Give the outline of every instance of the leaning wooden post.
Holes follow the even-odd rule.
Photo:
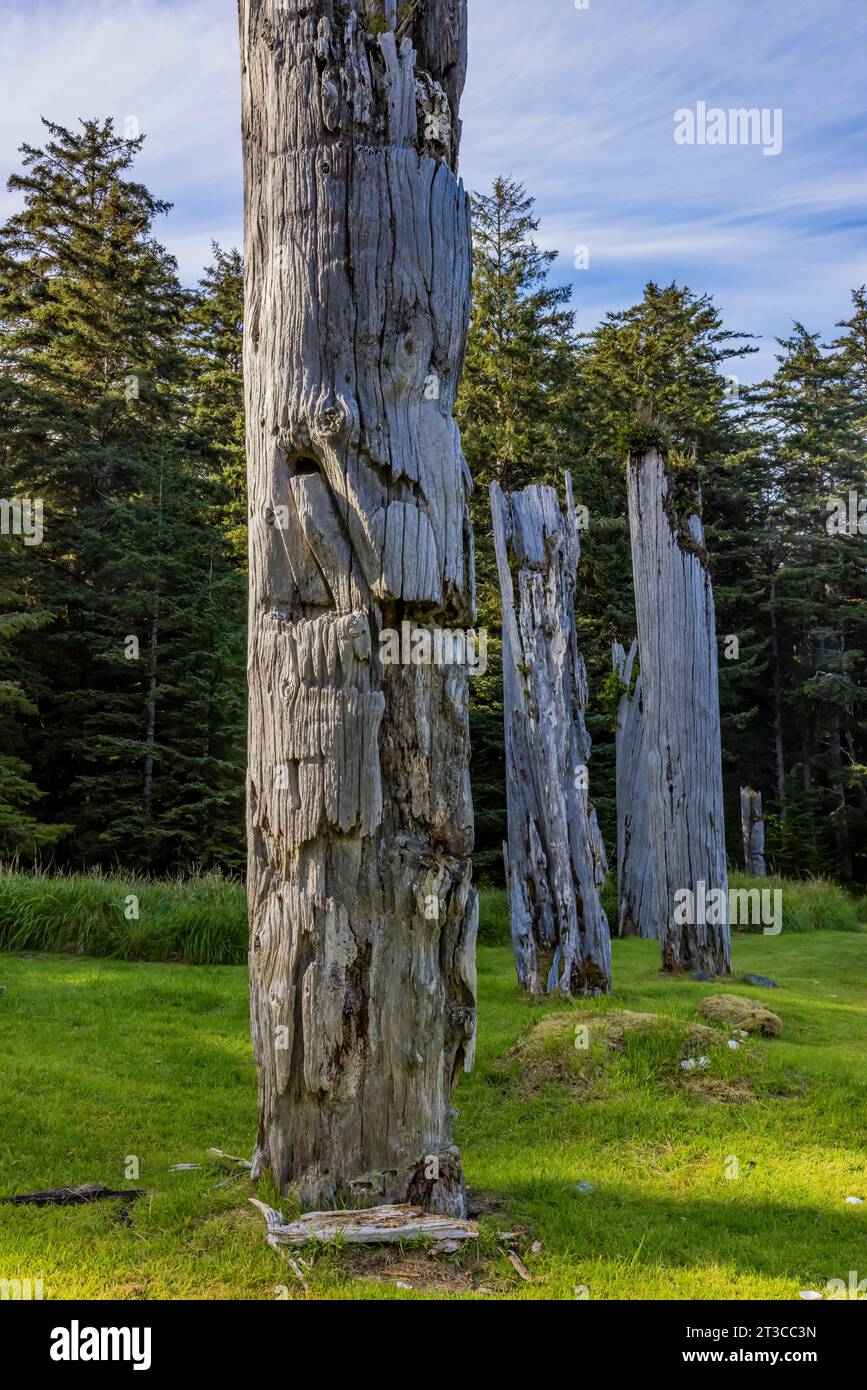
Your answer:
[[[740,788],[741,817],[746,873],[753,877],[766,877],[766,871],[764,825],[762,807],[762,793],[747,787]]]
[[[731,968],[714,602],[700,515],[700,492],[695,468],[670,462],[658,448],[651,447],[629,457],[627,470],[630,526],[645,721],[654,888],[663,970],[676,971],[699,969],[714,974],[728,973]]]
[[[584,716],[587,694],[586,668],[577,646],[574,607],[580,541],[569,475],[565,507],[561,508],[553,487],[534,486],[506,495],[495,483],[490,487],[495,545],[503,606],[503,671],[507,782],[508,846],[504,846],[512,931],[519,981],[534,994],[560,990],[568,994],[607,992],[610,988],[610,937],[599,895],[606,869],[604,848],[588,792],[589,739]]]
[[[658,933],[654,902],[648,795],[647,769],[640,673],[636,678],[634,688],[630,689],[638,644],[633,640],[628,656],[620,643],[612,644],[613,669],[625,688],[619,702],[616,725],[616,801],[617,817],[618,937],[639,936],[655,939]]]
[[[460,1157],[451,1139],[451,1087],[473,1050],[476,896],[469,882],[472,839],[466,667],[434,663],[414,636],[473,624],[474,576],[467,498],[470,482],[452,412],[464,353],[470,302],[469,201],[456,173],[466,49],[466,0],[422,0],[385,30],[361,0],[240,0],[245,181],[245,365],[250,541],[248,872],[252,1026],[259,1081],[259,1131],[253,1172],[269,1168],[280,1188],[296,1190],[304,1206],[411,1201],[442,1214],[462,1214],[465,1203]],[[406,622],[413,641],[391,646]]]

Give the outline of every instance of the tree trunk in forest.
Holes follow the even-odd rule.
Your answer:
[[[747,787],[741,787],[740,792],[741,817],[746,873],[753,877],[766,877],[764,824],[762,809],[762,794]]]
[[[163,512],[164,462],[161,454],[158,499],[157,557],[154,596],[152,606],[148,670],[148,688],[146,708],[145,752],[143,782],[143,804],[145,817],[150,820],[152,812],[154,769],[155,765],[157,680],[160,610],[161,600],[162,532]]]
[[[383,661],[381,639],[407,622],[424,631],[473,623],[475,602],[468,473],[452,412],[465,349],[470,293],[469,205],[456,171],[466,50],[466,0],[422,0],[382,33],[382,10],[351,0],[242,0],[240,8],[245,178],[245,367],[250,535],[248,869],[252,1029],[259,1079],[259,1131],[253,1173],[269,1168],[281,1190],[295,1190],[304,1206],[412,1202],[435,1212],[462,1216],[466,1204],[460,1158],[451,1138],[451,1088],[461,1067],[470,1068],[474,1041],[476,895],[469,882],[472,841],[466,667]]]
[[[658,931],[654,901],[648,796],[649,795],[640,673],[636,679],[634,690],[630,691],[631,678],[638,647],[637,641],[633,641],[628,657],[621,643],[612,644],[613,670],[625,687],[619,703],[616,726],[616,811],[617,815],[618,937],[657,937]]]
[[[783,725],[783,706],[780,644],[776,605],[776,581],[772,579],[770,589],[771,643],[773,710],[773,729],[776,794],[781,823],[785,823],[787,818],[785,755]]]
[[[847,802],[842,763],[841,721],[839,707],[835,705],[832,709],[830,727],[829,745],[830,779],[831,789],[837,800],[837,805],[832,815],[841,875],[847,882],[852,880],[852,861],[848,830]]]
[[[154,768],[155,764],[157,673],[159,626],[159,592],[158,590],[153,604],[149,645],[147,698],[146,705],[145,754],[143,776],[143,805],[145,818],[150,819],[152,814]]]
[[[655,447],[629,457],[627,468],[631,541],[645,720],[654,892],[660,934],[662,966],[666,971],[703,970],[713,974],[729,973],[731,967],[724,826],[717,655],[714,604],[700,517],[700,493],[695,470],[668,462]]]
[[[606,872],[604,847],[588,792],[587,765],[591,748],[584,717],[587,695],[587,673],[577,645],[574,602],[580,546],[571,485],[567,474],[567,503],[562,510],[554,488],[535,485],[507,495],[494,482],[490,488],[495,544],[503,607],[503,674],[507,783],[508,845],[504,846],[512,932],[519,981],[535,995],[558,989],[568,994],[607,992],[610,988],[610,936],[599,894]]]

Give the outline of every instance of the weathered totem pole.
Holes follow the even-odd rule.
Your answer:
[[[461,1214],[465,1201],[460,1157],[452,1142],[451,1088],[461,1068],[471,1066],[475,1020],[475,894],[469,882],[472,839],[466,668],[382,661],[380,637],[406,623],[455,629],[474,620],[474,569],[467,500],[470,480],[452,412],[464,355],[469,312],[471,254],[468,198],[456,175],[466,52],[466,0],[419,0],[406,11],[362,0],[240,0],[245,198],[245,363],[250,535],[248,873],[252,1027],[259,1082],[259,1131],[254,1164],[309,1205],[414,1201],[437,1213]]]
[[[624,687],[618,708],[616,726],[616,802],[617,814],[618,936],[657,937],[657,925],[654,902],[648,797],[647,767],[640,673],[631,689],[634,664],[638,649],[637,641],[633,641],[628,656],[620,643],[612,644],[613,669]]]
[[[728,886],[725,848],[717,658],[714,602],[702,529],[700,492],[695,468],[670,461],[660,448],[652,447],[629,456],[627,468],[630,528],[644,707],[654,896],[664,970],[701,970],[713,974],[729,973],[731,965],[727,902]]]
[[[741,819],[746,873],[753,877],[766,877],[764,824],[762,808],[762,793],[744,785],[740,790]]]
[[[607,992],[610,988],[610,936],[599,894],[606,872],[604,847],[588,792],[589,739],[584,717],[587,695],[587,672],[577,644],[574,604],[581,539],[568,476],[566,504],[561,508],[555,488],[537,485],[507,495],[495,484],[490,485],[493,525],[503,610],[503,670],[507,784],[508,844],[504,846],[511,925],[518,976],[523,987],[536,994],[557,990],[570,994]]]

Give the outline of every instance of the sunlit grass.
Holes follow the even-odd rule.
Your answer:
[[[740,1104],[715,1101],[676,1080],[684,1023],[695,1019],[700,998],[721,986],[661,976],[653,942],[614,942],[615,1007],[663,1015],[659,1033],[631,1043],[586,1096],[556,1082],[531,1092],[505,1058],[540,1018],[565,1004],[532,1005],[520,997],[508,948],[482,947],[479,954],[480,1037],[476,1071],[457,1088],[457,1130],[470,1186],[495,1194],[504,1210],[483,1219],[484,1294],[356,1278],[352,1260],[336,1251],[308,1271],[310,1297],[571,1299],[585,1285],[591,1299],[788,1298],[867,1267],[867,1206],[846,1206],[847,1195],[867,1196],[867,934],[784,931],[780,937],[737,936],[732,990],[761,998],[783,1018],[783,1037],[750,1043],[756,1063],[714,1052],[721,1080],[748,1075],[754,1098]],[[111,1204],[66,1209],[0,1208],[0,1278],[43,1278],[46,1297],[272,1299],[283,1285],[292,1297],[305,1297],[280,1256],[265,1244],[263,1219],[248,1203],[250,1181],[210,1169],[169,1173],[175,1162],[204,1162],[208,1146],[249,1155],[255,1130],[255,1081],[249,1046],[246,978],[244,968],[133,963],[77,957],[0,955],[0,1044],[4,1063],[0,1105],[0,1194],[85,1181],[149,1189],[123,1225]],[[509,1264],[496,1231],[525,1227],[524,1257],[539,1282],[523,1283]],[[738,979],[745,970],[772,975],[781,987],[757,991]],[[570,1006],[577,1019],[599,1006],[584,1000]],[[139,1178],[125,1178],[130,1156],[138,1159]],[[266,1189],[261,1195],[290,1214],[292,1209]]]

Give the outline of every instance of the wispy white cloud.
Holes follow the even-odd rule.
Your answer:
[[[639,298],[646,279],[675,279],[714,294],[732,325],[766,337],[749,373],[766,370],[773,360],[774,337],[786,334],[796,316],[828,335],[847,310],[849,289],[867,279],[863,72],[867,14],[843,0],[791,0],[784,6],[767,0],[730,0],[724,5],[668,0],[592,0],[588,10],[577,10],[566,0],[505,3],[501,0],[471,0],[471,67],[465,107],[464,175],[471,185],[485,187],[496,173],[510,172],[537,196],[542,244],[561,253],[557,275],[572,281],[579,326],[589,328],[606,309],[624,307]],[[723,107],[782,108],[784,149],[772,159],[755,147],[677,146],[673,139],[674,111],[700,101]],[[590,246],[590,270],[572,270],[574,246]]]
[[[577,10],[571,0],[470,0],[470,69],[464,104],[463,175],[469,187],[484,189],[499,172],[520,177],[537,199],[543,244],[560,252],[556,276],[573,282],[579,325],[588,328],[609,308],[622,308],[639,298],[646,279],[676,279],[715,294],[731,325],[767,336],[753,372],[770,365],[774,336],[786,333],[794,316],[828,334],[847,310],[849,289],[867,279],[863,72],[867,12],[848,0],[726,0],[589,0],[589,9]],[[160,232],[191,283],[208,257],[211,237],[231,244],[242,235],[238,57],[235,0],[5,0],[4,84],[0,94],[0,168],[15,168],[17,144],[41,139],[40,113],[67,124],[86,114],[136,115],[148,137],[138,170],[153,191],[176,205]],[[678,147],[673,140],[673,112],[701,100],[713,105],[782,108],[784,144],[780,156],[767,159],[757,147]],[[589,271],[573,269],[574,246],[586,243],[592,249]],[[0,216],[12,205],[3,195]]]
[[[0,168],[10,170],[18,165],[17,147],[24,141],[37,145],[43,137],[40,115],[70,126],[79,118],[112,115],[122,130],[129,116],[136,119],[147,138],[136,171],[157,196],[173,202],[174,210],[159,228],[163,241],[178,257],[184,278],[194,282],[208,257],[211,238],[238,243],[241,234],[242,198],[240,147],[239,72],[236,6],[223,0],[34,0],[6,5],[4,44],[4,81],[0,93]],[[6,193],[0,211],[5,214],[13,201]]]

